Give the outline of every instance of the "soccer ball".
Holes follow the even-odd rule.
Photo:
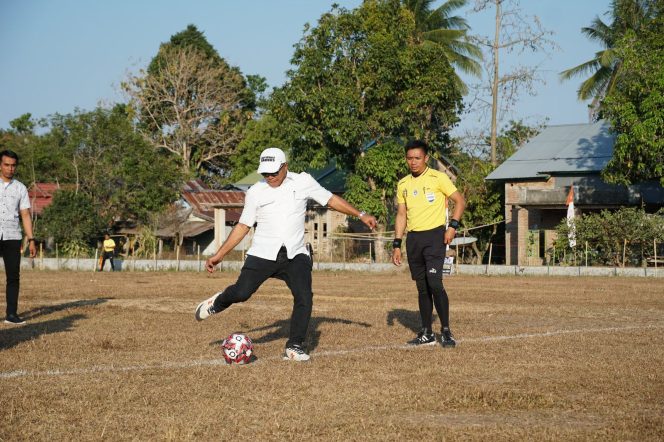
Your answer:
[[[221,346],[224,358],[227,364],[245,364],[250,362],[254,347],[252,341],[247,335],[240,333],[233,333],[224,339]]]

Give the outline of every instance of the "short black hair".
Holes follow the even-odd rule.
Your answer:
[[[416,139],[417,140],[412,140],[408,142],[405,146],[405,153],[408,153],[409,150],[418,148],[423,150],[424,154],[428,155],[429,151],[429,147],[427,143],[426,142],[422,140]]]
[[[5,156],[12,158],[16,160],[16,161],[17,166],[19,162],[19,158],[18,156],[14,151],[6,149],[0,152],[0,159]]]

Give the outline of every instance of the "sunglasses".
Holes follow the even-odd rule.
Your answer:
[[[278,170],[276,172],[272,173],[261,173],[262,176],[266,178],[269,177],[274,177],[278,175],[283,167],[285,163],[282,163]]]

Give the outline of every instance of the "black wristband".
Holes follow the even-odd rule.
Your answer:
[[[449,222],[448,226],[449,228],[453,228],[457,231],[460,225],[459,221],[455,219],[451,219]]]
[[[400,238],[395,238],[393,241],[393,249],[400,249],[402,244],[402,239]]]
[[[35,238],[28,238],[27,240],[28,242],[33,241],[35,241]]]

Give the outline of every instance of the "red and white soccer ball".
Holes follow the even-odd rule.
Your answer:
[[[250,362],[254,349],[252,341],[247,335],[240,333],[233,333],[224,339],[222,343],[222,350],[225,361],[229,364],[246,364]]]

